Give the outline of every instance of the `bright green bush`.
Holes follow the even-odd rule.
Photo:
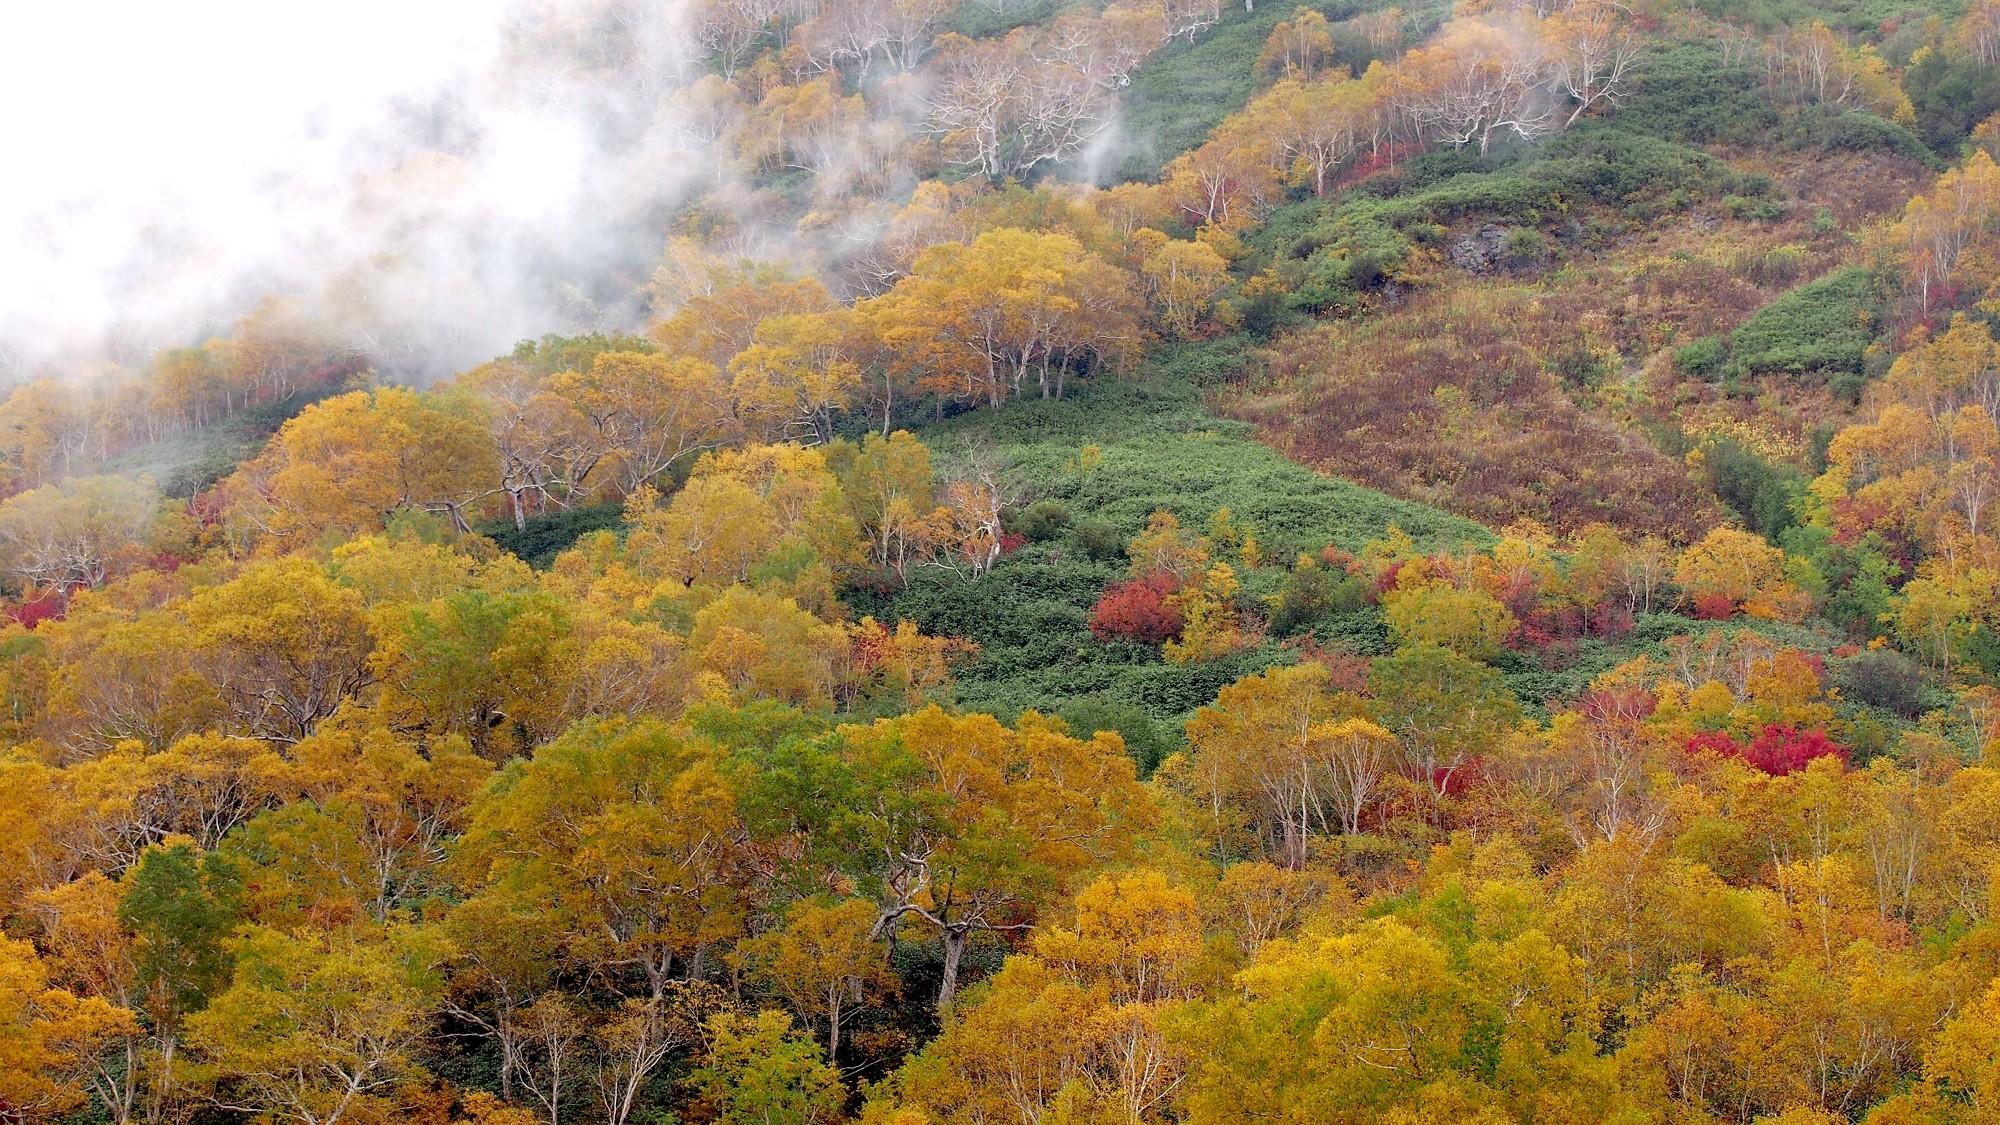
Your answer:
[[[1722,337],[1708,336],[1697,339],[1673,352],[1674,362],[1680,370],[1700,378],[1711,379],[1720,376],[1727,359],[1727,343]]]
[[[1733,364],[1746,373],[1831,374],[1838,372],[1861,373],[1866,348],[1876,337],[1874,278],[1869,270],[1853,266],[1792,289],[1757,312],[1730,336]]]

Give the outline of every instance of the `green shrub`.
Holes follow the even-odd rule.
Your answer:
[[[1782,200],[1756,199],[1733,194],[1722,197],[1721,207],[1731,218],[1740,221],[1770,222],[1782,218],[1788,207]]]
[[[1048,21],[1064,12],[1087,6],[1076,0],[1013,0],[1001,7],[985,3],[967,3],[958,5],[944,21],[944,29],[974,39],[1001,37],[1014,28]]]
[[[1929,706],[1929,692],[1922,670],[1906,656],[1893,650],[1874,650],[1859,653],[1838,665],[1833,678],[1845,698],[1889,711],[1905,719],[1917,719]]]
[[[580,506],[528,517],[525,526],[517,529],[511,520],[500,520],[476,529],[499,546],[539,569],[544,569],[585,534],[600,530],[613,530],[623,527],[624,506],[617,503]]]
[[[1223,338],[1214,340],[1197,341],[1172,349],[1156,361],[1154,370],[1158,378],[1166,382],[1204,388],[1218,387],[1238,381],[1244,374],[1249,351],[1245,340],[1238,338]]]
[[[1177,746],[1178,742],[1162,731],[1161,724],[1136,704],[1110,697],[1092,696],[1073,701],[1061,709],[1059,716],[1078,737],[1088,737],[1096,731],[1112,731],[1119,734],[1142,777],[1148,777],[1161,760]]]
[[[1841,270],[1791,290],[1757,312],[1731,335],[1731,354],[1747,373],[1830,374],[1837,372],[1862,373],[1866,348],[1876,337],[1877,314],[1873,275],[1862,267]]]
[[[2000,109],[2000,68],[1979,65],[1975,61],[1956,57],[1956,52],[1932,50],[1903,72],[1903,85],[1917,116],[1916,132],[1936,154],[1955,155],[1959,147],[1979,123]]]
[[[1688,374],[1705,379],[1719,378],[1727,358],[1727,344],[1723,338],[1716,336],[1706,336],[1698,339],[1674,351],[1673,358],[1677,367]]]
[[[1738,441],[1724,437],[1704,447],[1701,464],[1709,484],[1716,495],[1732,508],[1749,528],[1774,541],[1797,521],[1792,505],[1795,496],[1805,485],[1803,474],[1791,467],[1769,461]]]
[[[1033,541],[1043,542],[1060,538],[1072,524],[1072,517],[1067,507],[1058,502],[1045,500],[1035,502],[1017,514],[1011,522],[1011,530]]]
[[[1531,228],[1521,227],[1510,230],[1505,237],[1503,246],[1504,252],[1511,267],[1522,268],[1539,265],[1549,257],[1548,243],[1540,232]]]
[[[1749,144],[1778,124],[1778,113],[1762,92],[1759,75],[1746,65],[1725,66],[1720,48],[1710,40],[1673,45],[1644,59],[1635,79],[1633,91],[1614,114],[1618,126],[1634,132],[1688,144]]]
[[[1106,520],[1092,518],[1075,520],[1070,531],[1069,542],[1086,557],[1103,561],[1115,561],[1125,557],[1128,540],[1120,531]]]
[[[1821,20],[1837,31],[1858,34],[1878,32],[1885,21],[1917,15],[1927,16],[1939,10],[1936,5],[1919,0],[1694,0],[1693,7],[1710,16],[1745,24],[1767,33],[1789,25],[1803,26],[1814,20]],[[1948,14],[1959,5],[1951,5],[1942,10]]]
[[[1297,307],[1319,313],[1335,310],[1354,311],[1358,295],[1379,288],[1407,260],[1410,244],[1402,233],[1364,216],[1340,216],[1331,222],[1323,234],[1316,232],[1294,248],[1294,252],[1311,245],[1303,278],[1294,285],[1293,302]]]
[[[1367,608],[1366,585],[1362,580],[1325,566],[1307,556],[1281,581],[1276,592],[1267,599],[1269,628],[1274,636],[1288,637],[1312,630],[1316,625],[1336,615],[1361,611]]]
[[[1894,584],[1900,584],[1903,576],[1900,566],[1891,559],[1889,545],[1876,533],[1871,533],[1855,544],[1835,544],[1829,531],[1822,527],[1795,526],[1783,533],[1781,545],[1787,554],[1807,566],[1811,579],[1806,584],[1821,604],[1820,616],[1845,631],[1847,636],[1859,642],[1880,635],[1882,615],[1888,611]]]
[[[1826,106],[1809,106],[1798,112],[1787,128],[1783,140],[1786,147],[1797,149],[1820,149],[1900,156],[1928,166],[1938,166],[1938,160],[1920,138],[1903,127],[1870,113],[1858,111],[1840,112]]]
[[[1355,609],[1331,613],[1322,618],[1313,630],[1315,640],[1326,647],[1356,655],[1369,657],[1385,655],[1393,651],[1387,625],[1379,609],[1373,606],[1364,606]]]

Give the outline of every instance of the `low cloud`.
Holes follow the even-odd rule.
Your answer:
[[[667,215],[714,166],[701,141],[670,119],[671,93],[700,72],[681,3],[638,0],[362,0],[320,5],[219,0],[182,5],[117,0],[87,5],[14,5],[0,20],[0,144],[12,169],[0,182],[0,361],[16,373],[139,360],[150,350],[220,330],[264,294],[290,294],[333,323],[391,375],[421,380],[464,366],[542,331],[624,325],[639,316],[636,291],[659,252]]]

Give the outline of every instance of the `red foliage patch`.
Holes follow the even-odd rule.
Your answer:
[[[1723,621],[1733,617],[1736,609],[1734,601],[1726,595],[1710,594],[1697,596],[1694,600],[1693,611],[1696,619],[1706,621]]]
[[[218,526],[222,521],[223,511],[222,499],[217,489],[212,488],[190,498],[186,503],[185,511],[198,527],[204,528]]]
[[[1329,671],[1329,690],[1364,696],[1368,694],[1369,661],[1365,658],[1320,646],[1309,633],[1284,642],[1285,646],[1297,650],[1300,662],[1317,662]]]
[[[38,596],[9,607],[6,611],[8,617],[15,622],[31,630],[45,621],[62,619],[65,612],[62,598],[59,592],[49,591]]]
[[[1400,560],[1389,564],[1378,577],[1374,585],[1373,593],[1378,602],[1382,595],[1396,587],[1400,573],[1406,563]]]
[[[1851,760],[1848,749],[1832,742],[1822,730],[1801,731],[1789,726],[1772,725],[1766,727],[1744,752],[1745,759],[1754,766],[1774,776],[1782,776],[1804,768],[1813,760],[1824,757],[1836,758],[1845,766]]]
[[[1657,698],[1650,692],[1638,687],[1620,687],[1587,692],[1578,702],[1576,709],[1598,724],[1636,724],[1651,716],[1657,707]]]
[[[1353,575],[1359,571],[1358,559],[1352,554],[1331,544],[1323,549],[1319,557],[1323,564],[1344,574]]]
[[[1014,553],[1028,542],[1027,535],[1012,532],[1002,532],[999,537],[998,544],[1002,556]]]
[[[1850,761],[1850,751],[1831,740],[1824,731],[1815,729],[1802,731],[1790,726],[1774,724],[1767,726],[1747,747],[1721,732],[1704,732],[1688,740],[1686,747],[1690,753],[1705,751],[1728,757],[1735,757],[1772,776],[1784,776],[1805,768],[1814,760],[1827,757],[1835,758],[1845,767]]]
[[[1589,620],[1589,633],[1603,638],[1616,639],[1629,635],[1634,625],[1634,619],[1630,609],[1607,600],[1599,605],[1591,612]]]
[[[1507,582],[1505,586],[1494,594],[1497,600],[1519,619],[1526,619],[1541,613],[1540,591],[1531,577],[1518,577]]]
[[[1483,758],[1473,757],[1454,767],[1437,767],[1429,771],[1429,780],[1432,790],[1444,798],[1463,799],[1487,786],[1491,779],[1486,776],[1486,763]]]
[[[1178,637],[1184,625],[1183,614],[1167,600],[1178,588],[1170,575],[1156,574],[1109,587],[1094,607],[1089,624],[1094,635],[1102,642],[1127,641],[1157,645]]]
[[[1686,750],[1691,754],[1705,752],[1728,757],[1741,757],[1743,747],[1727,735],[1718,731],[1706,731],[1698,734],[1689,739],[1685,745]]]
[[[872,673],[884,663],[889,653],[889,632],[877,623],[873,629],[855,629],[850,638],[850,657],[859,670],[866,673]]]
[[[1517,651],[1536,652],[1553,643],[1558,634],[1537,618],[1517,618],[1515,627],[1504,641],[1506,646]]]

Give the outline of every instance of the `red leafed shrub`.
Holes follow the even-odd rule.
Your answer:
[[[22,601],[7,610],[8,616],[17,623],[32,630],[42,622],[62,618],[65,610],[60,592],[48,591],[35,598]]]
[[[1518,578],[1509,581],[1500,589],[1492,592],[1494,597],[1519,619],[1525,619],[1541,616],[1540,591],[1531,578]]]
[[[850,638],[850,658],[858,669],[870,674],[881,666],[889,656],[890,647],[888,631],[878,624],[874,624],[874,629],[856,628]]]
[[[1705,751],[1740,759],[1771,776],[1784,776],[1805,768],[1816,758],[1835,757],[1844,767],[1849,761],[1850,750],[1834,742],[1821,730],[1799,730],[1790,726],[1772,724],[1768,726],[1746,747],[1721,732],[1705,732],[1690,738],[1685,747],[1692,753]]]
[[[223,516],[223,506],[222,501],[216,490],[212,489],[189,498],[185,510],[198,527],[212,527],[221,524]]]
[[[998,544],[1002,555],[1012,554],[1027,543],[1027,535],[1011,532],[1002,532],[999,537]]]
[[[1696,619],[1706,621],[1718,621],[1727,620],[1735,614],[1735,605],[1732,599],[1726,595],[1716,594],[1698,595],[1694,600],[1693,608]]]
[[[1692,754],[1708,752],[1727,757],[1742,757],[1744,748],[1728,735],[1717,731],[1708,731],[1696,735],[1687,741],[1686,750]]]
[[[1804,768],[1814,759],[1833,756],[1845,766],[1849,760],[1849,750],[1831,741],[1822,730],[1801,731],[1789,726],[1769,725],[1746,749],[1743,756],[1750,764],[1774,776],[1782,776]]]
[[[1320,554],[1320,561],[1330,568],[1340,573],[1351,575],[1356,574],[1358,561],[1354,555],[1333,545],[1328,545]]]
[[[1474,757],[1455,767],[1437,767],[1430,770],[1429,779],[1433,791],[1444,797],[1463,799],[1476,790],[1485,786],[1489,779],[1485,775],[1485,762],[1483,758]]]
[[[1378,602],[1382,595],[1396,587],[1402,569],[1406,565],[1405,561],[1399,560],[1389,564],[1377,578],[1374,585],[1373,592]]]
[[[1108,587],[1093,609],[1090,621],[1091,632],[1101,641],[1130,641],[1155,645],[1162,644],[1179,636],[1184,624],[1182,613],[1167,601],[1177,587],[1170,575],[1156,574]]]
[[[1633,614],[1626,607],[1617,605],[1607,600],[1591,612],[1589,620],[1589,632],[1595,636],[1611,639],[1622,638],[1631,632],[1634,624]]]

